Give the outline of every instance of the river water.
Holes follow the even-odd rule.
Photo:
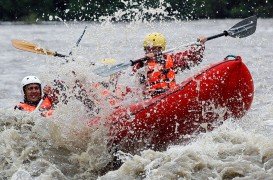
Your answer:
[[[149,32],[162,32],[166,36],[168,43],[168,48],[178,47],[183,50],[183,45],[196,40],[200,35],[211,36],[228,29],[238,22],[238,19],[220,20],[176,21],[171,22],[149,23],[137,22],[124,24],[120,23],[105,23],[101,24],[85,23],[49,23],[37,25],[28,25],[5,23],[0,24],[1,49],[0,100],[0,179],[136,179],[231,179],[235,177],[239,179],[273,179],[273,93],[272,66],[273,19],[258,19],[257,30],[253,35],[240,39],[228,37],[223,37],[207,42],[204,60],[199,66],[179,74],[177,78],[180,82],[212,63],[218,62],[229,54],[242,56],[254,79],[255,94],[252,106],[248,113],[240,120],[229,119],[222,125],[211,132],[200,134],[189,142],[171,146],[161,152],[157,152],[150,149],[144,150],[137,154],[125,154],[119,151],[119,156],[125,163],[115,171],[107,165],[112,159],[106,147],[106,132],[103,128],[91,129],[86,127],[85,123],[89,116],[81,103],[74,99],[66,105],[60,104],[51,118],[44,118],[36,114],[28,114],[12,110],[15,105],[22,100],[20,82],[23,77],[29,75],[36,75],[43,81],[43,85],[52,83],[53,79],[62,79],[69,84],[75,81],[71,71],[75,71],[78,78],[87,85],[92,83],[108,79],[97,76],[93,73],[94,68],[101,65],[100,60],[104,58],[114,58],[119,62],[126,62],[142,55],[143,51],[142,45],[143,37]],[[11,39],[19,39],[33,42],[42,47],[62,53],[67,54],[72,50],[74,60],[67,63],[64,59],[21,51],[11,46]],[[120,77],[119,83],[126,85],[135,86],[135,79],[127,72]],[[89,26],[78,48],[74,47],[77,40],[84,29],[85,25]],[[110,113],[106,109],[104,114]],[[95,62],[95,67],[91,64]]]

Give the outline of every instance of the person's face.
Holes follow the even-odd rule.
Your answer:
[[[162,47],[153,46],[151,47],[145,47],[144,50],[146,54],[149,53],[157,53],[162,51]]]
[[[41,90],[39,84],[28,84],[30,85],[26,85],[25,90],[25,97],[27,101],[31,102],[35,102],[40,101],[41,97]]]

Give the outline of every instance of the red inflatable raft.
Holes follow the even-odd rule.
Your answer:
[[[107,120],[110,130],[110,136],[111,140],[109,145],[115,145],[127,149],[136,149],[142,146],[158,148],[180,140],[183,136],[209,128],[213,128],[212,123],[221,122],[228,118],[242,118],[250,107],[253,99],[254,91],[253,81],[250,73],[247,67],[242,61],[241,57],[238,56],[231,59],[227,58],[223,61],[214,65],[183,82],[175,89],[149,100],[130,105],[129,107],[123,107],[116,110]]]

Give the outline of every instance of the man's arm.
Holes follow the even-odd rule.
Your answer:
[[[58,99],[58,95],[59,93],[55,90],[54,89],[52,90],[51,86],[47,85],[43,88],[43,90],[44,96],[48,97],[52,104],[56,104],[60,101]]]
[[[189,68],[199,64],[202,61],[205,48],[205,43],[207,39],[206,37],[201,37],[197,39],[199,43],[200,41],[200,45],[192,45],[188,50],[179,52],[173,55],[174,63],[175,68],[178,68],[183,71],[185,69],[191,69]]]

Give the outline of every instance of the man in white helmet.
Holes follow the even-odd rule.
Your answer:
[[[144,39],[143,45],[145,53],[147,60],[143,62],[136,63],[133,68],[134,73],[141,68],[145,68],[145,73],[140,75],[140,82],[145,85],[144,95],[148,95],[153,97],[176,87],[175,75],[178,70],[184,71],[183,70],[199,64],[202,60],[205,47],[204,44],[208,38],[204,37],[198,38],[199,44],[193,45],[187,50],[174,53],[162,54],[162,53],[166,48],[166,39],[163,34],[159,33],[149,33]]]
[[[42,92],[42,88],[41,81],[35,76],[26,76],[21,82],[23,98],[24,98],[24,102],[20,102],[19,104],[15,106],[15,109],[18,109],[23,111],[32,112],[37,108],[41,111],[43,116],[48,116],[52,114],[53,103],[56,103],[58,100],[56,96],[52,91],[50,87],[51,86],[45,86],[43,89],[43,95]]]

